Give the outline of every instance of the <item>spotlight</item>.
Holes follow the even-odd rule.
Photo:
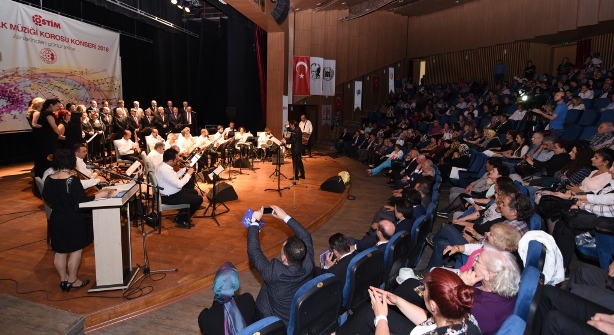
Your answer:
[[[177,5],[179,9],[183,9],[184,8],[184,4],[185,0],[180,0],[178,5]]]
[[[171,2],[174,6],[175,5],[177,4],[177,0],[171,0]]]

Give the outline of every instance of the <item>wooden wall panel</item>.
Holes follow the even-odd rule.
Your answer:
[[[578,28],[579,27],[598,24],[599,20],[599,14],[600,0],[579,0],[578,6],[577,24]],[[611,0],[607,2],[609,6],[613,6],[612,2]]]
[[[564,31],[576,29],[577,20],[572,18],[567,15],[558,15],[558,31]],[[559,0],[559,6],[558,13],[567,13],[577,9],[579,0]]]
[[[285,91],[285,54],[284,50],[286,49],[285,42],[285,33],[281,32],[271,33],[270,31],[267,35],[267,101],[266,108],[267,126],[276,134],[281,134],[282,118],[282,97]]]
[[[605,67],[609,68],[614,65],[614,33],[607,34],[591,37],[591,49],[600,53],[603,63]]]
[[[550,69],[550,64],[552,63],[551,48],[549,45],[537,43],[530,43],[529,46],[528,59],[532,60],[534,65],[536,66],[536,74],[540,75],[544,73],[552,73]],[[557,63],[560,63],[560,59],[559,59]]]
[[[560,31],[573,30],[577,27],[596,24],[601,20],[611,19],[614,15],[612,0],[576,0],[546,1],[524,0],[507,1],[495,0],[477,0],[431,14],[409,18],[408,28],[407,49],[409,58],[420,58],[428,55],[439,54],[531,39],[538,36],[554,34]]]

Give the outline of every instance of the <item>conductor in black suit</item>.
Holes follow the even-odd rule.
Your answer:
[[[299,222],[289,216],[279,206],[270,206],[273,210],[272,216],[286,222],[296,235],[289,236],[283,244],[280,259],[274,258],[269,261],[262,251],[259,240],[259,225],[263,215],[263,209],[253,212],[251,224],[248,228],[248,257],[263,279],[263,283],[255,303],[263,317],[272,316],[278,316],[287,326],[290,315],[290,309],[294,295],[304,283],[313,278],[314,262],[314,253],[311,235]]]
[[[340,233],[335,233],[329,239],[329,243],[330,251],[327,255],[324,268],[322,269],[322,273],[331,273],[341,280],[342,285],[345,285],[347,269],[351,259],[357,254],[350,250],[350,243],[347,237]]]
[[[302,153],[303,149],[302,140],[302,133],[295,120],[286,121],[289,127],[291,135],[288,141],[291,145],[294,177],[290,179],[295,181],[300,178],[305,179],[305,175],[304,166],[302,160]],[[286,141],[284,138],[284,142]]]

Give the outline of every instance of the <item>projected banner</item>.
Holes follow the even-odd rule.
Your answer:
[[[87,104],[91,99],[108,100],[111,105],[115,105],[121,94],[121,65],[119,55],[119,34],[81,22],[8,0],[0,0],[0,88],[0,132],[22,131],[31,129],[25,117],[29,101],[36,97],[49,98],[58,98],[64,103]]]

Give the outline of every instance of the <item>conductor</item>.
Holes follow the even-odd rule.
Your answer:
[[[302,153],[303,149],[302,140],[302,133],[295,120],[286,121],[286,126],[291,134],[290,138],[288,140],[291,145],[294,176],[291,180],[297,181],[300,178],[305,179],[305,175],[304,166],[302,160]],[[283,143],[287,142],[284,138]]]

